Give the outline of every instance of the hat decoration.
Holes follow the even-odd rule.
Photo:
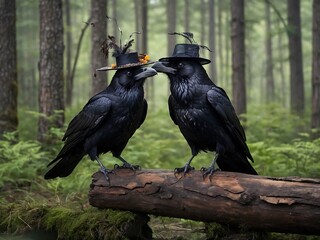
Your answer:
[[[203,65],[210,63],[211,61],[208,59],[203,58],[199,57],[199,53],[200,47],[209,50],[211,53],[211,50],[207,47],[206,46],[197,44],[193,38],[193,34],[189,32],[177,33],[178,32],[167,33],[170,35],[180,35],[186,38],[190,43],[186,44],[176,44],[173,52],[172,56],[159,59],[159,61],[166,62],[174,60],[178,60],[185,59],[194,60],[198,61]]]
[[[108,66],[97,69],[97,71],[102,71],[115,70],[133,67],[146,65],[152,63],[151,61],[150,63],[150,56],[147,54],[139,54],[135,51],[131,52],[129,48],[131,47],[134,41],[134,39],[132,39],[132,35],[135,34],[139,34],[139,32],[135,32],[130,35],[130,36],[128,41],[122,46],[121,42],[121,38],[120,40],[120,44],[118,45],[114,36],[112,36],[108,35],[108,36],[104,41],[102,45],[102,52],[106,55],[104,56],[108,57],[110,48],[114,50],[112,56],[116,59],[116,63],[111,64],[111,66]]]

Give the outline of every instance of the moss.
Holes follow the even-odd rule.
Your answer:
[[[57,235],[57,239],[130,239],[143,237],[144,233],[143,229],[146,229],[148,218],[146,217],[129,212],[121,211],[98,209],[90,207],[84,209],[75,209],[63,206],[42,205],[38,206],[34,204],[24,202],[19,204],[11,204],[0,206],[0,233],[21,234],[30,231],[40,229],[48,231],[54,231]],[[147,235],[151,238],[150,231]]]

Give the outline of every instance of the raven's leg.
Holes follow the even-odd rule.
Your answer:
[[[97,152],[97,147],[95,147],[91,148],[88,152],[88,154],[91,160],[93,161],[97,161],[100,167],[100,173],[101,171],[104,175],[107,181],[108,183],[109,181],[108,173],[112,173],[112,171],[108,170],[102,163],[99,159],[97,155],[98,155]]]
[[[113,171],[111,170],[109,170],[106,168],[105,167],[99,159],[98,157],[95,157],[95,159],[98,163],[100,166],[100,173],[101,171],[104,175],[107,181],[108,183],[109,181],[108,173],[109,175],[109,173],[113,173]]]
[[[219,155],[217,152],[209,168],[202,167],[201,170],[203,173],[203,177],[204,179],[207,175],[212,176],[213,173],[219,169],[214,168],[216,167],[215,166],[217,160],[219,156]]]
[[[186,164],[185,165],[185,166],[180,168],[176,168],[174,169],[174,173],[182,173],[183,171],[184,175],[191,170],[194,170],[194,167],[191,167],[190,165],[193,159],[196,155],[197,154],[193,154]]]
[[[124,158],[119,155],[120,156],[116,156],[116,158],[117,158],[123,162],[123,164],[124,165],[120,166],[117,164],[114,165],[114,168],[126,168],[134,170],[134,171],[137,170],[141,169],[139,165],[133,165],[127,162]]]

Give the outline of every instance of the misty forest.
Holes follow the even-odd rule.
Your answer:
[[[95,0],[87,1],[65,0],[0,0],[0,50],[0,216],[0,239],[136,239],[128,233],[131,225],[139,221],[139,214],[127,211],[93,208],[88,201],[88,193],[93,174],[99,170],[99,165],[86,156],[68,177],[45,180],[44,175],[48,170],[47,165],[52,161],[63,146],[62,139],[69,123],[81,110],[91,97],[109,85],[115,71],[96,71],[96,69],[114,64],[115,60],[110,53],[108,57],[103,53],[103,43],[109,35],[124,43],[132,36],[134,40],[131,48],[139,53],[148,54],[153,61],[172,55],[175,44],[188,42],[183,36],[167,34],[171,32],[191,32],[196,43],[206,47],[200,48],[200,56],[212,60],[204,68],[214,83],[226,91],[245,130],[247,144],[254,160],[253,167],[262,176],[282,177],[295,176],[306,178],[320,178],[320,0],[172,0]],[[171,120],[168,108],[170,89],[168,77],[164,74],[158,74],[145,80],[144,93],[149,106],[145,121],[130,139],[121,155],[131,163],[138,164],[143,169],[162,169],[171,170],[184,164],[191,155],[190,149],[179,129]],[[319,239],[319,237],[294,234],[268,233],[251,233],[245,238],[240,238],[230,227],[219,224],[150,215],[148,220],[153,239]],[[192,162],[195,169],[210,165],[214,154],[202,152]],[[109,153],[100,155],[100,159],[109,170],[120,162]]]

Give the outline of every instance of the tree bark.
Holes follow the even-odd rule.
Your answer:
[[[71,70],[72,72],[71,65],[71,60],[72,40],[71,25],[70,0],[65,0],[65,4],[66,28],[66,66],[67,70],[66,79],[66,104],[67,106],[71,106],[72,102],[73,92],[73,78],[71,78]]]
[[[64,122],[64,101],[63,66],[63,52],[64,48],[63,43],[63,28],[62,5],[62,0],[50,1],[40,0],[40,57],[39,70],[40,74],[39,103],[40,111],[44,116],[39,117],[38,139],[42,142],[48,142],[46,135],[50,127],[62,127]]]
[[[190,12],[189,10],[190,6],[189,8],[190,3],[189,0],[184,0],[184,32],[190,32]],[[190,42],[186,39],[185,38],[185,43],[189,43]]]
[[[91,16],[92,20],[91,49],[91,56],[92,76],[93,76],[95,72],[95,77],[92,77],[92,94],[93,95],[103,90],[107,85],[107,77],[106,72],[100,71],[95,71],[96,69],[107,65],[107,59],[104,55],[101,50],[101,46],[103,42],[106,38],[106,12],[107,4],[106,0],[91,0]]]
[[[141,13],[140,5],[141,5],[139,0],[135,0],[134,2],[135,16],[135,28],[137,32],[142,32],[141,25],[141,18],[140,11]],[[137,35],[135,40],[136,44],[135,43],[137,52],[141,52],[141,40],[139,35]]]
[[[4,132],[8,131],[12,131],[16,130],[18,125],[17,108],[17,94],[18,90],[17,75],[17,62],[16,39],[16,7],[15,0],[0,0],[0,18],[2,25],[0,28],[0,74],[0,84],[1,88],[0,95],[0,139]]]
[[[314,0],[313,3],[313,49],[312,72],[312,107],[311,128],[316,130],[313,134],[313,137],[316,138],[320,137],[320,13],[320,1]]]
[[[231,33],[232,55],[232,83],[233,101],[235,109],[238,114],[246,113],[246,95],[245,72],[245,34],[244,11],[244,0],[231,1]]]
[[[177,31],[176,30],[176,1],[168,0],[167,1],[167,17],[168,21],[167,30],[168,33]],[[174,35],[168,35],[167,38],[167,42],[168,46],[167,51],[167,56],[171,56],[173,52],[174,47],[176,44],[176,36]]]
[[[301,116],[304,114],[304,80],[303,73],[302,54],[301,31],[300,8],[300,0],[288,0],[288,12],[289,42],[290,76],[290,104],[291,112],[297,114]]]
[[[103,174],[99,172],[94,174],[89,195],[89,201],[92,206],[100,208],[111,208],[164,216],[190,219],[208,222],[216,222],[233,225],[241,225],[251,229],[276,232],[311,234],[320,234],[320,179],[306,179],[293,177],[281,178],[266,177],[227,172],[217,172],[210,178],[203,180],[202,171],[192,171],[185,176],[179,175],[174,175],[173,171],[167,170],[141,170],[134,172],[127,169],[117,169],[113,174],[109,174],[110,179],[108,184]]]

